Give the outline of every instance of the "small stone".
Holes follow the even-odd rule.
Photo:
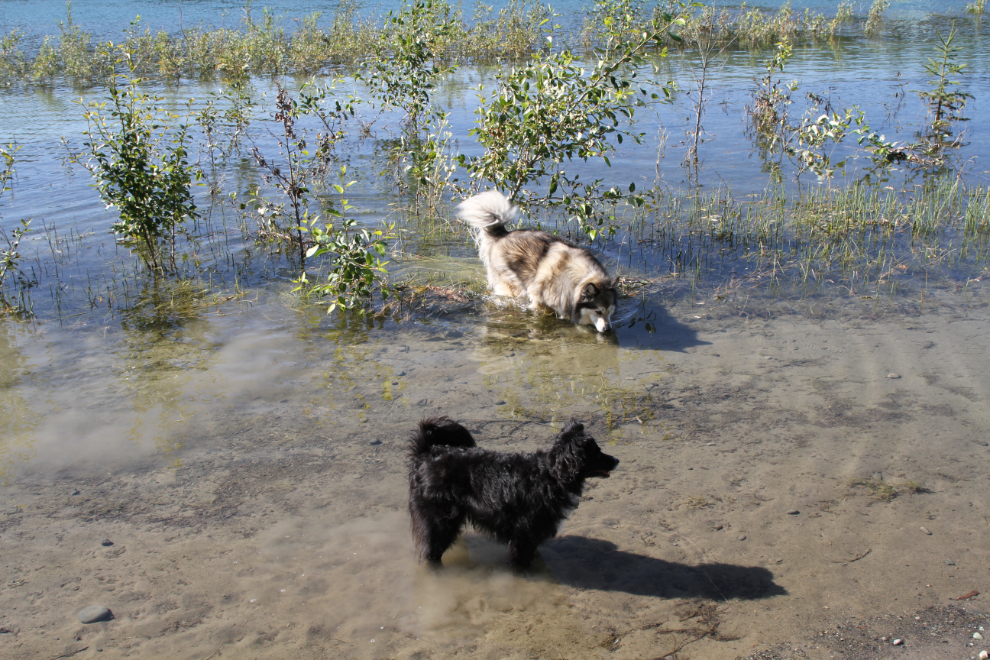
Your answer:
[[[109,547],[114,545],[114,542],[109,539],[104,539],[101,543],[101,545],[105,547]]]
[[[919,528],[924,534],[929,535],[933,535],[931,534],[933,533],[923,526]]]
[[[428,404],[428,399],[424,398],[420,400],[419,400],[416,405],[422,407],[427,406]]]
[[[874,472],[871,476],[871,478],[875,481],[881,481],[883,480],[883,476],[881,472]]]
[[[714,528],[715,531],[719,531],[723,529],[723,525],[719,524],[720,525],[716,525]]]
[[[740,535],[737,540],[740,541],[745,541],[747,538],[747,536],[745,535]]]
[[[80,491],[77,489],[73,488],[70,493],[70,496],[75,496],[80,494]]]
[[[787,515],[799,515],[800,511],[796,509],[792,509],[787,511]]]
[[[984,639],[982,635],[978,632],[975,632],[973,635],[973,639],[978,640],[982,640]]]
[[[979,657],[978,655],[979,660],[988,660],[989,657],[990,659],[990,653],[989,653],[985,650],[984,650],[980,652]]]
[[[895,646],[899,646],[903,644],[903,640],[901,639],[894,639],[892,643]]]
[[[950,559],[948,559],[944,561],[947,566],[954,566],[956,565],[955,562]]]
[[[884,642],[888,641],[888,637],[884,636],[885,637],[881,637],[881,641]]]
[[[899,379],[902,377],[898,374],[894,373],[889,373],[887,376],[888,379]]]
[[[406,373],[405,371],[401,371],[395,376],[400,377],[402,377],[406,375]]]
[[[506,401],[502,399],[499,400],[495,402],[495,405],[505,405],[506,403]]]
[[[113,616],[112,611],[103,606],[89,606],[82,609],[78,614],[78,618],[81,623],[87,624],[110,620]]]
[[[383,443],[382,442],[380,439],[378,439],[371,441],[369,444],[373,446],[379,445]]]

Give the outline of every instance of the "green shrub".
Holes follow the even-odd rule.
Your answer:
[[[306,256],[313,258],[330,256],[330,267],[324,283],[311,284],[304,272],[297,282],[297,290],[304,290],[307,296],[329,297],[328,315],[337,308],[356,310],[363,314],[377,290],[385,300],[389,297],[390,291],[387,285],[387,261],[383,261],[395,225],[387,225],[385,229],[373,230],[356,227],[357,222],[345,214],[353,208],[345,197],[346,191],[355,181],[346,181],[346,166],[339,169],[339,182],[332,186],[339,196],[339,202],[325,211],[332,221],[321,224],[314,219],[308,230],[313,242]]]
[[[917,91],[918,94],[928,106],[932,117],[930,128],[931,133],[943,138],[951,134],[951,124],[955,121],[965,121],[960,112],[972,95],[952,86],[959,85],[959,81],[949,79],[961,73],[966,64],[956,64],[955,59],[960,49],[952,43],[957,33],[954,25],[947,36],[936,30],[939,41],[938,49],[939,53],[938,58],[929,58],[923,67],[932,77],[929,81],[930,89]]]
[[[151,270],[164,272],[175,268],[175,239],[187,219],[196,217],[197,213],[190,188],[193,180],[201,175],[188,161],[188,127],[162,106],[162,98],[144,93],[139,88],[140,78],[113,75],[107,89],[109,101],[94,101],[85,106],[87,125],[85,148],[86,161],[78,161],[89,171],[104,202],[118,209],[119,218],[110,229],[136,250]]]
[[[883,13],[890,5],[890,0],[874,0],[869,11],[867,19],[864,28],[864,33],[868,36],[878,36],[883,19],[882,17]]]
[[[602,189],[600,181],[583,181],[564,164],[574,160],[598,159],[610,166],[610,156],[626,138],[641,142],[642,134],[632,132],[626,123],[638,107],[670,99],[673,83],[660,86],[660,94],[650,89],[656,83],[636,80],[637,68],[651,49],[659,47],[674,26],[684,25],[683,17],[666,14],[650,21],[648,28],[629,41],[626,21],[611,21],[602,28],[594,66],[588,73],[570,49],[535,54],[529,63],[497,75],[497,87],[487,96],[482,96],[475,127],[471,132],[486,151],[480,156],[469,159],[461,154],[459,161],[477,181],[491,183],[522,207],[536,205],[558,210],[579,222],[582,231],[594,239],[608,219],[602,211],[625,199],[634,205],[643,205],[643,198],[635,194],[635,185]],[[545,186],[545,194],[531,188],[536,185]],[[614,231],[613,223],[607,222],[606,232]]]
[[[20,281],[22,291],[32,284],[20,269],[19,264],[21,256],[18,252],[18,247],[23,235],[29,231],[30,221],[22,220],[21,227],[14,229],[9,235],[0,225],[0,239],[6,246],[0,246],[0,312],[7,313],[18,311],[26,311],[24,304],[14,304],[9,301],[5,293],[5,287],[12,278]],[[14,154],[20,147],[13,145],[0,146],[0,199],[10,188],[10,184],[15,172],[14,166],[15,162]]]

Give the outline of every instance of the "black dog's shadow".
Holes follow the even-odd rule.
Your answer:
[[[579,536],[568,535],[547,541],[539,550],[547,567],[559,583],[575,587],[605,591],[619,591],[635,595],[665,598],[683,598],[702,597],[716,600],[741,599],[758,599],[787,594],[787,590],[774,582],[772,572],[763,567],[726,564],[704,564],[692,565],[666,561],[621,550],[611,542]]]
[[[612,542],[567,534],[548,541],[540,547],[538,556],[526,573],[530,578],[541,579],[583,589],[624,592],[635,595],[671,599],[700,597],[720,601],[736,598],[748,600],[766,598],[788,594],[787,590],[773,581],[773,573],[766,568],[728,564],[704,564],[692,565],[666,561],[621,550]],[[444,558],[444,565],[471,569],[505,567],[508,555],[503,547],[483,537],[469,535],[458,542]]]

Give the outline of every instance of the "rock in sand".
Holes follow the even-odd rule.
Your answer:
[[[79,621],[84,624],[94,623],[109,620],[113,618],[111,610],[103,606],[89,606],[82,609],[78,614]]]

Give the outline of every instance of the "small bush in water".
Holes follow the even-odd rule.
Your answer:
[[[163,107],[161,97],[146,94],[139,89],[140,79],[113,75],[108,85],[109,101],[94,101],[85,106],[85,116],[88,122],[84,153],[76,158],[90,173],[104,202],[118,210],[119,218],[111,227],[111,231],[133,246],[151,270],[162,272],[175,268],[175,239],[187,219],[196,217],[197,212],[190,189],[193,178],[199,178],[199,171],[188,162],[188,127],[184,124],[173,125],[177,118]],[[88,156],[85,162],[77,159],[83,155]]]

